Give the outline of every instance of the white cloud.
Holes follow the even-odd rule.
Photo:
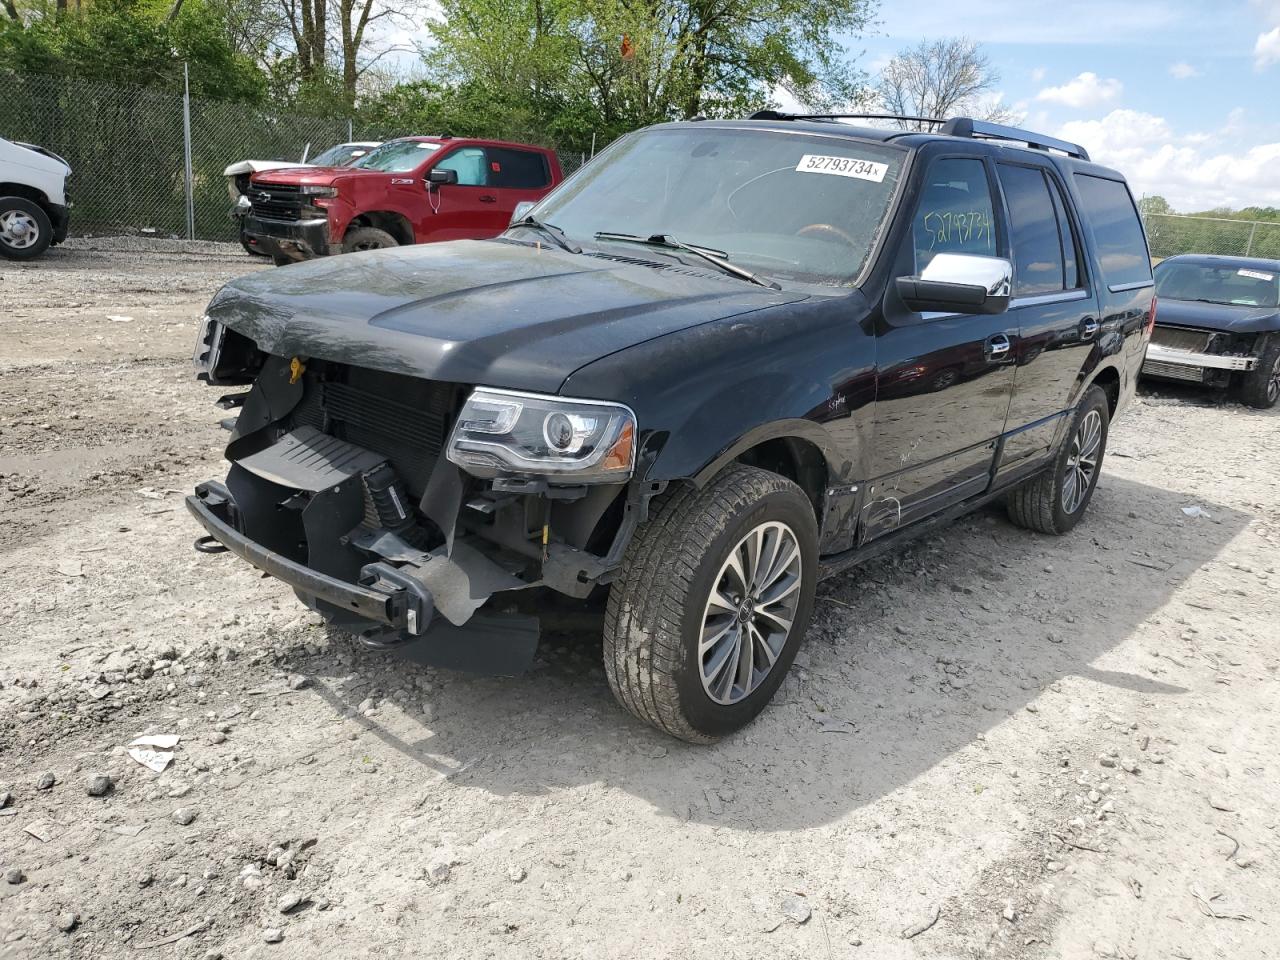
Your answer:
[[[1280,63],[1280,25],[1270,31],[1259,35],[1254,48],[1255,65],[1259,70],[1264,69],[1274,64]]]
[[[1169,75],[1175,79],[1182,80],[1194,78],[1200,76],[1200,70],[1194,66],[1184,61],[1173,63],[1168,69]]]
[[[1045,79],[1047,72],[1044,66],[1034,68],[1031,72],[1031,81],[1037,84],[1041,83]]]
[[[1075,121],[1064,124],[1057,135],[1085,146],[1095,161],[1114,167],[1126,175],[1136,195],[1162,195],[1178,210],[1193,211],[1225,206],[1237,208],[1250,205],[1280,205],[1280,181],[1272,173],[1280,161],[1280,142],[1259,144],[1232,153],[1221,150],[1222,137],[1205,138],[1203,134],[1178,135],[1163,117],[1127,109],[1116,109],[1100,120]],[[1219,145],[1216,153],[1209,144]]]
[[[1038,100],[1055,103],[1074,108],[1082,108],[1099,105],[1115,99],[1123,90],[1123,84],[1116,78],[1101,78],[1093,72],[1083,72],[1067,83],[1057,87],[1049,87],[1041,90],[1037,95]]]

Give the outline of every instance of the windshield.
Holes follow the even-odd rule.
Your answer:
[[[1171,261],[1164,261],[1155,270],[1156,290],[1158,297],[1183,300],[1201,300],[1218,304],[1276,308],[1280,303],[1280,271],[1248,266]]]
[[[385,172],[400,173],[412,171],[422,164],[439,148],[439,144],[430,142],[410,140],[400,140],[384,143],[350,165],[357,168],[370,169]]]
[[[644,237],[659,234],[726,253],[732,263],[776,280],[841,284],[853,282],[862,271],[890,209],[906,152],[884,144],[843,138],[691,125],[637,132],[613,145],[536,208],[536,217],[561,228],[570,238],[583,244],[613,244],[593,239],[598,232],[622,232]],[[626,255],[643,256],[633,245]]]
[[[367,150],[371,148],[362,147],[351,144],[339,144],[317,155],[309,161],[314,166],[349,166],[355,158],[351,155],[357,150]]]

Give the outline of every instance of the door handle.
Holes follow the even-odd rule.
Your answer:
[[[1081,332],[1082,339],[1090,339],[1098,332],[1100,325],[1098,321],[1092,317],[1088,317],[1082,321]]]
[[[493,203],[497,202],[497,197],[490,195],[483,195],[478,198],[479,202],[486,203]]]
[[[1004,360],[1011,351],[1012,343],[1009,337],[1002,333],[993,335],[987,339],[985,346],[988,362],[998,362]]]

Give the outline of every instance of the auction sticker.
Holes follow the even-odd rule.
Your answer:
[[[847,157],[805,154],[794,169],[798,172],[825,174],[861,179],[879,183],[883,181],[888,169],[888,164]]]
[[[1265,281],[1270,281],[1275,279],[1274,274],[1247,269],[1239,269],[1238,275],[1244,277]]]

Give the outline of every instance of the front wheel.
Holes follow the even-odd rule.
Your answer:
[[[1269,409],[1275,406],[1280,399],[1280,338],[1263,352],[1257,366],[1244,377],[1241,398],[1247,405],[1259,409]]]
[[[776,474],[735,464],[701,490],[684,486],[653,501],[649,521],[637,531],[610,592],[605,622],[604,659],[610,686],[620,703],[640,719],[669,734],[691,742],[709,743],[746,725],[764,708],[786,675],[811,616],[817,577],[817,527],[812,504],[796,484]]]
[[[1006,503],[1008,515],[1014,524],[1042,533],[1060,535],[1072,529],[1082,518],[1094,493],[1101,470],[1108,436],[1110,408],[1106,394],[1094,385],[1087,390],[1072,419],[1067,438],[1048,469],[1022,483],[1009,494]]]
[[[347,232],[343,239],[342,250],[346,253],[382,249],[399,246],[398,242],[389,232],[373,227],[358,227]]]
[[[53,237],[52,223],[47,213],[36,203],[23,197],[7,196],[0,198],[0,256],[13,260],[30,260],[42,254],[49,246]]]

